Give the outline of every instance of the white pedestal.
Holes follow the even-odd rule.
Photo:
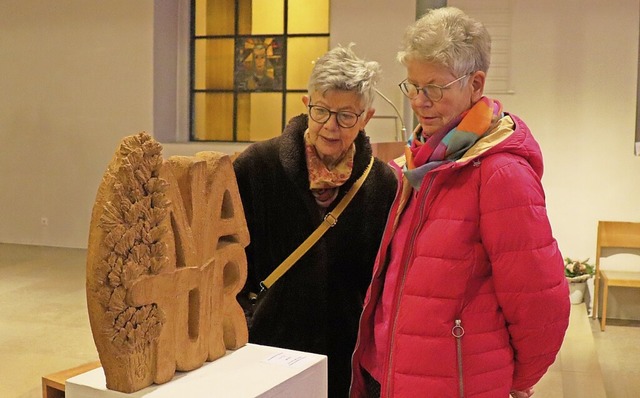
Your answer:
[[[178,372],[170,382],[160,385],[153,385],[133,393],[127,394],[107,389],[104,373],[101,367],[66,380],[66,398],[165,398],[186,397],[195,398],[200,397],[249,398],[260,397],[297,398],[301,397],[318,398],[326,398],[328,394],[327,356],[252,344],[248,345],[235,351],[230,351],[223,357],[215,361],[206,363],[200,368],[190,372]]]

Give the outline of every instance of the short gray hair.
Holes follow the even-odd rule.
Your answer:
[[[482,23],[471,18],[458,8],[452,7],[444,7],[430,10],[406,29],[401,50],[397,55],[397,59],[404,65],[410,61],[421,61],[437,64],[446,67],[459,76],[476,71],[487,72],[490,66],[491,38],[487,30]]]
[[[352,50],[353,42],[346,48],[339,45],[326,53],[316,61],[309,79],[308,86],[309,95],[317,91],[323,95],[330,90],[340,90],[354,92],[360,97],[362,104],[366,109],[370,108],[373,102],[375,94],[375,86],[379,78],[380,72],[380,67],[378,63],[374,61],[369,61],[359,58]]]

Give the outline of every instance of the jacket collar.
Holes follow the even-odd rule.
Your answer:
[[[278,156],[285,173],[294,184],[301,190],[309,190],[309,184],[304,145],[304,133],[308,126],[308,115],[302,114],[291,119],[283,131],[282,135],[279,137],[280,141]],[[369,138],[364,131],[360,131],[354,142],[356,147],[353,169],[350,177],[340,190],[346,192],[363,173],[367,166],[372,155],[372,149],[370,143]]]

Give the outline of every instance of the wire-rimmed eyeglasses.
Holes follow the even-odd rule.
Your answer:
[[[336,120],[339,126],[343,128],[350,128],[356,125],[358,119],[364,111],[357,113],[349,111],[332,111],[324,107],[316,105],[308,105],[309,115],[315,122],[323,124],[327,122],[330,118],[332,114],[336,114]]]
[[[419,94],[421,90],[428,99],[434,102],[437,102],[441,100],[444,94],[443,90],[448,88],[455,83],[470,75],[472,73],[467,73],[448,83],[443,86],[438,85],[434,84],[428,84],[422,87],[416,85],[407,81],[407,78],[399,84],[400,89],[405,96],[412,100],[416,98]]]

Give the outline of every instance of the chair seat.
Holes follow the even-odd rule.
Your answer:
[[[595,275],[594,286],[595,290],[593,314],[594,319],[598,316],[598,309],[601,303],[601,330],[604,331],[606,326],[607,304],[609,286],[623,287],[640,288],[640,273],[637,269],[633,271],[603,270],[600,266],[600,261],[601,257],[606,257],[605,249],[617,249],[615,254],[626,253],[637,255],[640,248],[640,222],[608,221],[599,221],[598,225],[595,262]],[[602,300],[600,300],[600,286],[602,283]]]
[[[600,273],[604,283],[606,283],[610,286],[640,287],[640,272],[627,271],[605,270],[600,269]]]

